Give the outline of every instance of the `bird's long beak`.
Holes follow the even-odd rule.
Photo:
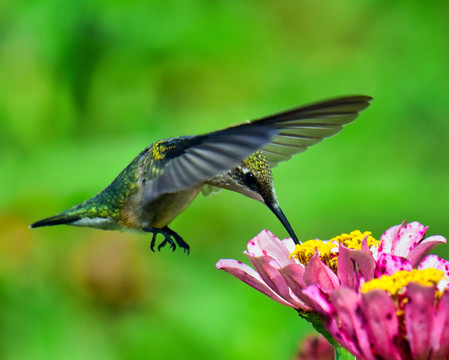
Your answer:
[[[286,217],[282,211],[276,200],[274,203],[265,202],[265,203],[276,216],[280,221],[283,225],[295,243],[296,244],[300,244],[300,242],[297,237],[290,224]]]

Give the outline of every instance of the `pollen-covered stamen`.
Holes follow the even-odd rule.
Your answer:
[[[373,238],[370,231],[364,231],[363,233],[359,230],[355,230],[348,234],[344,233],[331,239],[331,241],[335,241],[342,244],[347,247],[351,249],[359,249],[360,251],[363,239],[366,238],[368,246],[370,247],[372,246],[379,247],[380,243],[381,242]]]
[[[337,244],[328,240],[327,242],[316,239],[317,240],[309,240],[295,246],[295,250],[290,254],[290,259],[295,258],[301,263],[305,265],[309,262],[317,250],[320,257],[325,263],[329,264],[332,254],[333,256],[332,249],[337,248]]]
[[[315,253],[318,252],[321,260],[327,265],[335,271],[337,270],[338,256],[338,244],[340,243],[350,249],[355,249],[360,250],[364,238],[366,238],[369,247],[379,247],[380,242],[371,236],[371,232],[367,231],[362,232],[358,230],[354,230],[348,234],[344,233],[335,237],[328,241],[322,241],[317,239],[313,240],[309,240],[299,245],[296,245],[295,250],[290,255],[290,259],[295,258],[301,263],[305,265],[309,262]]]
[[[363,284],[361,288],[362,293],[377,289],[385,290],[391,294],[396,295],[402,292],[407,285],[412,282],[425,286],[436,286],[441,280],[445,278],[443,271],[432,268],[419,270],[415,269],[411,271],[402,270],[397,272],[392,275],[384,275],[379,278],[371,280]]]

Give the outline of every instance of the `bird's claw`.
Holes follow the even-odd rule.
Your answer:
[[[172,230],[167,228],[166,227],[167,232],[172,236],[180,248],[181,247],[188,255],[190,251],[190,246],[185,242],[181,236]]]
[[[153,236],[150,244],[150,248],[152,252],[154,252],[154,248],[156,239],[157,232],[153,232]]]
[[[157,250],[160,251],[165,245],[169,244],[172,251],[176,251],[176,246],[175,241],[188,255],[190,250],[190,246],[183,240],[181,236],[172,230],[167,227],[160,229],[158,228],[148,227],[143,229],[144,231],[154,233],[151,241],[150,246],[151,251],[155,252],[154,248],[156,243],[156,238],[157,234],[161,234],[164,236],[164,240],[158,245]]]
[[[170,246],[173,252],[174,250],[175,252],[176,246],[172,239],[164,234],[165,238],[163,242],[158,246],[158,250],[160,253],[161,248],[163,248],[168,242]]]

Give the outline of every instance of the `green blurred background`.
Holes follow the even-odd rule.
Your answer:
[[[375,97],[371,107],[341,133],[274,169],[274,179],[281,206],[301,239],[326,238],[355,229],[371,230],[377,238],[387,228],[406,219],[431,226],[427,234],[449,235],[447,216],[449,193],[447,185],[449,126],[447,113],[449,68],[448,2],[395,1],[219,1],[4,1],[0,2],[0,280],[0,359],[290,359],[301,337],[312,329],[291,310],[279,305],[214,267],[218,258],[246,259],[242,253],[247,241],[265,227],[281,238],[287,235],[272,213],[261,204],[230,192],[199,198],[171,225],[193,248],[190,255],[165,249],[160,253],[149,252],[150,236],[67,227],[28,229],[30,223],[68,208],[102,190],[144,147],[161,138],[206,132],[316,100],[347,94],[366,94]],[[448,257],[448,247],[443,245],[435,252]]]

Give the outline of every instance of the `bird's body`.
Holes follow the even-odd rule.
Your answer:
[[[165,139],[151,145],[141,152],[112,182],[109,186],[93,197],[53,217],[42,220],[48,225],[63,223],[75,226],[84,226],[107,230],[130,230],[145,231],[144,229],[149,227],[162,228],[167,225],[189,205],[201,190],[202,185],[198,185],[172,193],[164,193],[142,207],[148,162],[152,161],[152,156],[155,144],[159,146],[173,140]],[[38,221],[32,227],[37,227],[40,225]],[[182,138],[176,140],[182,141]]]
[[[159,249],[167,243],[175,250],[175,242],[185,250],[189,250],[188,244],[168,226],[194,199],[204,187],[222,188],[235,191],[266,204],[276,215],[296,242],[298,241],[290,225],[279,207],[272,183],[271,167],[329,136],[339,132],[343,125],[353,120],[359,112],[369,105],[370,98],[363,95],[332,100],[288,111],[280,114],[199,136],[184,136],[157,141],[143,150],[113,181],[108,187],[95,196],[59,214],[32,224],[31,227],[64,224],[90,227],[107,230],[135,230],[154,233],[150,248],[154,249],[156,234],[161,233],[165,240],[159,245]]]

